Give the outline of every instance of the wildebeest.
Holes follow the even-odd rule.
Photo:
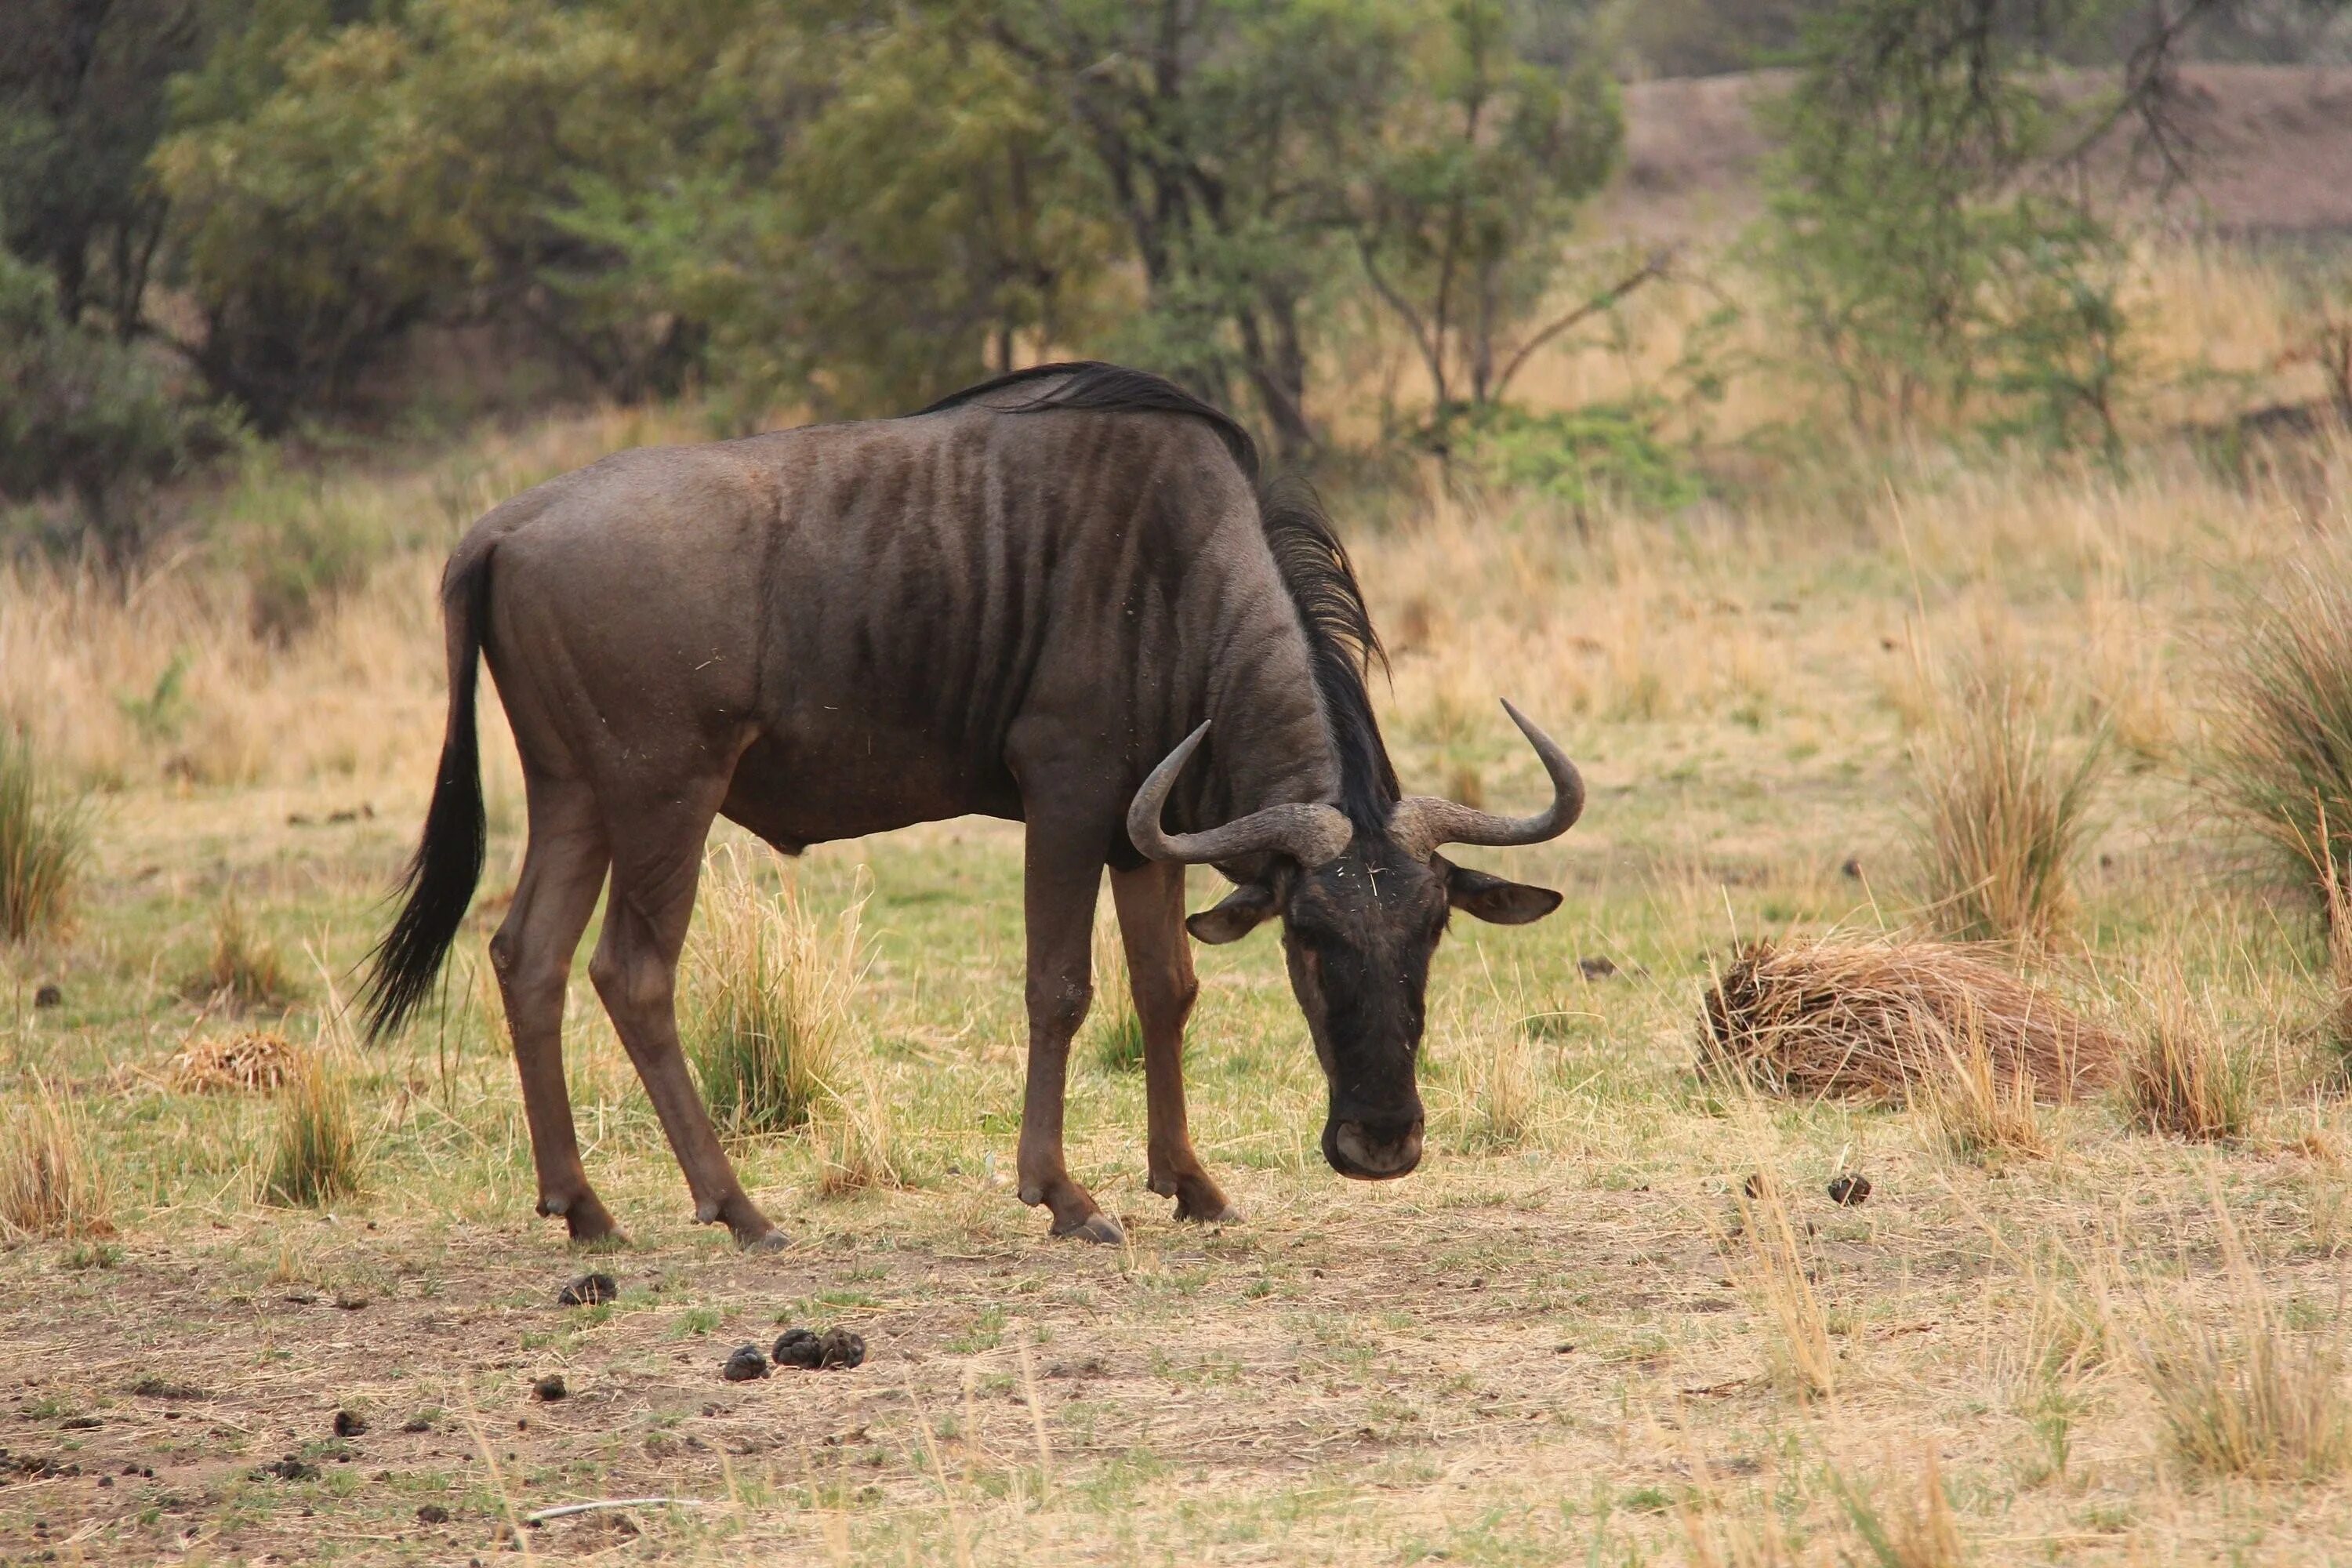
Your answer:
[[[477,522],[450,557],[443,584],[450,693],[445,749],[404,907],[375,955],[368,998],[374,1034],[395,1027],[422,1002],[465,914],[486,853],[474,708],[478,652],[499,685],[525,773],[529,842],[511,908],[489,945],[513,1037],[543,1215],[561,1215],[580,1241],[616,1231],[582,1169],[561,1058],[561,1021],[572,956],[609,873],[608,911],[589,971],[688,1178],[700,1222],[723,1220],[744,1246],[782,1245],[726,1159],[681,1053],[672,1001],[709,827],[722,814],[782,851],[974,812],[1024,822],[1029,1058],[1018,1154],[1019,1196],[1051,1210],[1054,1232],[1115,1241],[1120,1231],[1064,1164],[1063,1109],[1068,1047],[1091,1002],[1091,924],[1107,865],[1144,1038],[1150,1185],[1189,1220],[1233,1214],[1189,1141],[1181,1074],[1181,1035],[1197,990],[1183,935],[1225,943],[1279,916],[1291,981],[1329,1086],[1322,1152],[1340,1173],[1378,1180],[1414,1168],[1423,1125],[1414,1075],[1429,961],[1453,909],[1508,924],[1550,913],[1560,895],[1452,865],[1438,846],[1533,844],[1568,830],[1584,800],[1573,763],[1513,709],[1554,785],[1549,807],[1523,820],[1401,793],[1365,689],[1380,647],[1349,562],[1307,490],[1260,483],[1255,447],[1233,418],[1153,375],[1078,363],[1001,376],[906,417],[622,453],[505,501]],[[1186,919],[1183,866],[1209,862],[1237,884],[1222,903]]]

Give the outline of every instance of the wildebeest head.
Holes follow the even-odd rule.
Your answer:
[[[1498,924],[1525,924],[1556,910],[1561,895],[1454,865],[1435,851],[1444,844],[1502,846],[1538,843],[1567,832],[1583,808],[1584,789],[1576,767],[1550,739],[1506,701],[1505,708],[1540,755],[1555,789],[1551,805],[1533,816],[1512,819],[1436,797],[1405,797],[1379,831],[1359,831],[1339,809],[1321,804],[1276,804],[1202,834],[1167,834],[1160,824],[1167,793],[1209,728],[1205,722],[1161,762],[1138,792],[1129,812],[1128,830],[1138,849],[1151,858],[1192,863],[1259,860],[1264,868],[1213,908],[1188,918],[1188,930],[1205,943],[1230,942],[1279,916],[1292,986],[1308,1024],[1330,1093],[1321,1148],[1334,1170],[1368,1181],[1402,1176],[1415,1168],[1422,1150],[1423,1113],[1414,1074],[1430,960],[1454,909]]]

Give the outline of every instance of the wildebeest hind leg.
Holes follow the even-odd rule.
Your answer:
[[[1114,1244],[1125,1239],[1118,1223],[1101,1212],[1088,1190],[1068,1174],[1064,1153],[1064,1110],[1069,1043],[1083,1022],[1091,1001],[1091,932],[1110,824],[1078,823],[1031,801],[1024,861],[1024,910],[1027,953],[1028,1060],[1018,1152],[1019,1195],[1025,1204],[1047,1205],[1054,1216],[1052,1234]]]
[[[609,857],[593,795],[585,785],[570,780],[528,780],[529,842],[510,910],[488,945],[508,1019],[532,1145],[540,1215],[563,1216],[574,1243],[619,1238],[619,1230],[588,1182],[582,1165],[562,1064],[562,1023],[572,957],[603,883]]]
[[[784,1239],[745,1193],[720,1145],[684,1059],[675,1017],[676,974],[696,893],[705,839],[724,786],[700,791],[689,784],[681,795],[613,810],[614,857],[604,926],[590,973],[652,1102],[694,1197],[698,1222],[727,1224],[739,1245],[763,1250],[782,1248]]]
[[[1198,989],[1183,925],[1184,867],[1175,863],[1151,863],[1131,871],[1112,871],[1111,884],[1143,1041],[1147,1097],[1149,1185],[1155,1194],[1175,1197],[1178,1220],[1224,1222],[1241,1218],[1202,1166],[1190,1141],[1182,1077],[1183,1034]]]

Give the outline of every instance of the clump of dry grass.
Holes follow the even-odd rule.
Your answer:
[[[1830,1398],[1835,1394],[1838,1367],[1827,1315],[1813,1287],[1803,1250],[1774,1180],[1755,1180],[1738,1195],[1739,1224],[1738,1235],[1721,1241],[1730,1276],[1767,1327],[1768,1351],[1777,1377],[1807,1397]]]
[[[350,1086],[322,1047],[299,1053],[280,1100],[277,1125],[262,1190],[265,1201],[287,1205],[320,1206],[359,1191],[362,1181],[363,1150]]]
[[[830,1095],[814,1121],[821,1193],[829,1197],[841,1197],[866,1191],[899,1189],[908,1184],[900,1162],[898,1127],[890,1101],[872,1077],[861,1075],[853,1088],[843,1093]]]
[[[14,942],[65,922],[73,886],[87,851],[89,836],[88,813],[82,798],[58,790],[41,769],[29,740],[0,725],[0,938]]]
[[[2045,1156],[2051,1148],[2039,1114],[2033,1079],[2027,1074],[1996,1072],[1979,1018],[1970,1018],[1964,1049],[1947,1048],[1947,1070],[1930,1081],[1921,1098],[1937,1142],[1953,1156],[1980,1164],[2011,1154],[2035,1158]]]
[[[1460,1034],[1454,1040],[1453,1074],[1457,1100],[1454,1109],[1461,1147],[1467,1151],[1507,1151],[1521,1147],[1536,1134],[1540,1110],[1540,1065],[1535,1042],[1522,1028],[1509,1027]]]
[[[1826,941],[1751,943],[1706,993],[1700,1049],[1703,1068],[1732,1074],[1776,1094],[1894,1101],[1919,1095],[1955,1061],[1980,1049],[1996,1083],[2026,1082],[2032,1098],[2065,1100],[2082,1085],[2110,1081],[2126,1044],[2118,1035],[2078,1017],[2048,994],[1979,952],[1938,943]]]
[[[1902,1493],[1891,1507],[1832,1468],[1830,1476],[1854,1531],[1879,1568],[1959,1568],[1967,1557],[1932,1447],[1924,1452],[1916,1490]]]
[[[215,913],[212,945],[205,964],[187,982],[183,991],[194,998],[219,997],[236,1008],[284,1008],[299,995],[299,988],[276,944],[248,921],[233,892],[225,898]]]
[[[689,941],[681,1032],[713,1116],[737,1132],[778,1132],[804,1125],[841,1069],[857,973],[861,903],[853,901],[829,927],[803,904],[795,887],[779,878],[759,876],[732,848],[713,856],[707,870],[694,935]]]
[[[2146,1023],[2137,1046],[2125,1056],[2119,1090],[2129,1119],[2146,1131],[2201,1142],[2237,1139],[2250,1131],[2257,1109],[2256,1077],[2253,1061],[2224,1041],[2205,1012],[2190,1001],[2185,984],[2177,978],[2157,985],[2147,998]]]
[[[228,1036],[208,1037],[179,1051],[165,1066],[165,1076],[173,1089],[182,1093],[206,1093],[225,1091],[269,1092],[282,1088],[297,1069],[301,1053],[279,1032],[249,1030]]]
[[[2352,586],[2346,582],[2343,561],[2296,563],[2265,592],[2264,604],[2232,626],[2212,714],[2214,743],[2207,776],[2218,798],[2252,832],[2271,846],[2293,875],[2321,900],[2352,860]]]
[[[35,1073],[25,1094],[0,1126],[0,1235],[12,1239],[37,1237],[88,1237],[112,1235],[111,1199],[103,1163],[92,1147],[88,1132],[69,1095]]]
[[[2227,1296],[2218,1322],[2186,1301],[2148,1307],[2135,1352],[2153,1394],[2169,1447],[2178,1458],[2195,1470],[2268,1480],[2314,1480],[2334,1476],[2352,1466],[2352,1404],[2343,1388],[2346,1362],[2340,1331],[2298,1332],[2289,1327],[2217,1198]]]
[[[1945,935],[1958,939],[2044,943],[2063,935],[2075,910],[2072,874],[2087,836],[2089,802],[2106,764],[2105,736],[2097,737],[2071,763],[2060,757],[2055,726],[2035,682],[1995,658],[1963,664],[1948,679],[1934,720],[1913,742],[1912,756],[1921,810],[1914,825],[1918,871],[1928,920]]]

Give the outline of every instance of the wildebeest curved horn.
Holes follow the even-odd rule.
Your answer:
[[[1399,845],[1419,857],[1446,843],[1497,847],[1528,845],[1549,840],[1565,833],[1579,819],[1585,802],[1585,788],[1578,769],[1556,742],[1528,719],[1507,699],[1501,705],[1538,752],[1552,783],[1555,796],[1545,811],[1522,818],[1507,817],[1439,797],[1412,796],[1402,800],[1391,813],[1390,833]]]
[[[1284,803],[1264,807],[1216,828],[1196,833],[1168,834],[1161,826],[1162,810],[1171,786],[1211,728],[1205,721],[1159,763],[1136,793],[1126,817],[1129,837],[1139,851],[1154,860],[1198,864],[1224,861],[1267,850],[1280,850],[1305,866],[1319,866],[1340,855],[1352,837],[1352,826],[1342,812],[1320,803]]]

